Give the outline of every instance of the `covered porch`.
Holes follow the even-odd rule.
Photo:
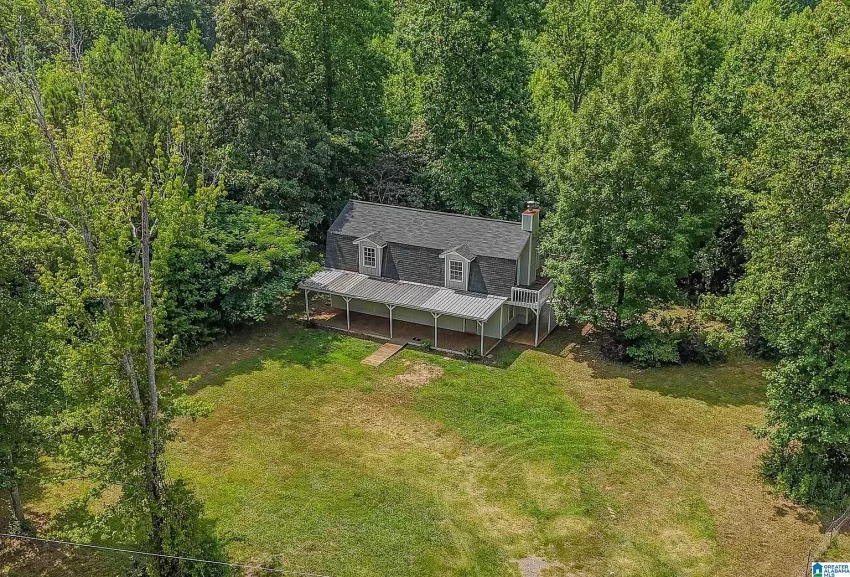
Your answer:
[[[435,333],[434,327],[396,319],[393,320],[393,337],[389,333],[389,318],[353,311],[348,311],[330,306],[330,301],[318,295],[310,299],[311,319],[321,326],[340,331],[363,335],[374,338],[421,346],[425,343],[431,343],[435,350],[457,354],[464,354],[470,347],[481,354],[481,335],[459,331],[438,326]],[[483,339],[483,356],[488,355],[501,340],[485,335]]]
[[[326,322],[336,322],[344,330],[402,342],[427,343],[434,349],[456,353],[468,353],[470,347],[475,347],[481,356],[486,356],[504,336],[504,320],[506,298],[460,291],[448,288],[367,276],[363,274],[335,269],[325,269],[299,284],[305,295],[305,312],[308,318],[316,314],[311,308],[311,295],[321,294],[329,297],[331,306],[343,313],[326,318]]]

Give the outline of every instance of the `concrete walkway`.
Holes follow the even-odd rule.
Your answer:
[[[380,365],[395,354],[404,347],[404,345],[391,342],[383,344],[383,345],[370,355],[362,360],[361,363],[367,365],[376,366]]]

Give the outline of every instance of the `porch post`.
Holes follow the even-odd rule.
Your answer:
[[[528,324],[528,314],[529,310],[527,306],[525,309],[525,324]]]
[[[385,305],[388,307],[389,311],[389,334],[391,340],[393,337],[393,309],[394,309],[396,305]]]
[[[465,334],[466,330],[466,318],[463,318],[463,331]]]
[[[309,322],[310,318],[309,297],[309,290],[305,288],[305,304],[307,319]]]
[[[480,348],[481,356],[483,359],[484,353],[484,322],[480,321],[477,321],[480,328]]]
[[[346,314],[347,326],[347,330],[350,331],[350,308],[349,304],[351,299],[351,297],[343,297],[345,301],[346,305]]]
[[[548,317],[547,336],[551,331],[552,309],[551,303],[548,312]]]
[[[434,345],[433,345],[435,349],[438,348],[438,341],[437,343],[438,335],[438,319],[441,314],[439,313],[433,313],[434,312],[431,313],[434,318]]]
[[[539,319],[540,313],[539,309],[535,311],[535,341],[534,346],[536,347],[538,346],[539,324]]]
[[[504,325],[503,318],[504,306],[503,304],[500,308],[500,339],[505,337],[504,336]]]

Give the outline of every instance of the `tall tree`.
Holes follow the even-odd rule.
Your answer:
[[[780,0],[757,0],[740,16],[735,19],[738,23],[736,33],[729,38],[722,60],[707,88],[702,91],[700,110],[717,134],[716,147],[721,157],[722,170],[720,184],[724,206],[722,219],[713,239],[700,254],[698,266],[689,284],[697,294],[726,294],[743,274],[743,267],[746,260],[744,217],[751,209],[747,196],[736,176],[740,170],[741,163],[752,154],[757,138],[752,126],[747,102],[755,86],[761,84],[770,85],[777,65],[786,45],[787,29]]]
[[[178,414],[197,414],[196,408],[182,393],[182,385],[172,380],[163,391],[157,372],[158,353],[155,341],[155,326],[161,313],[159,284],[167,255],[179,236],[195,232],[221,192],[217,186],[198,184],[191,193],[184,179],[186,168],[182,131],[179,125],[150,160],[144,173],[110,165],[111,127],[92,104],[82,60],[71,42],[71,53],[60,52],[39,67],[25,47],[2,63],[2,88],[13,97],[19,117],[13,142],[19,162],[3,177],[14,217],[28,224],[44,255],[38,274],[40,285],[56,305],[51,324],[64,346],[60,358],[65,389],[73,400],[58,420],[63,457],[94,480],[97,489],[121,485],[120,504],[109,510],[126,515],[122,527],[125,539],[143,543],[154,553],[214,554],[214,541],[203,538],[196,520],[201,511],[182,485],[166,479],[162,457],[165,445],[172,433],[168,423]],[[76,102],[66,117],[48,117],[53,82],[76,88]],[[156,576],[196,574],[203,569],[165,556],[149,562],[148,571]],[[73,21],[65,21],[66,29],[73,30]],[[177,512],[175,499],[184,506]]]
[[[496,217],[514,217],[526,200],[537,193],[525,153],[533,138],[534,126],[528,86],[531,68],[526,48],[526,38],[536,30],[540,7],[537,2],[449,2],[442,0],[421,0],[405,3],[401,17],[410,33],[401,39],[411,51],[417,71],[423,76],[424,116],[437,157],[430,170],[434,185],[444,205],[458,212]]]
[[[770,442],[764,469],[779,488],[803,503],[834,506],[850,496],[850,251],[850,196],[850,59],[850,7],[837,0],[829,0],[792,18],[790,25],[790,44],[779,62],[773,82],[758,87],[752,101],[751,123],[758,138],[752,159],[746,163],[741,177],[749,190],[753,210],[745,220],[750,255],[745,275],[726,304],[726,312],[740,330],[750,328],[755,317],[761,336],[781,355],[777,366],[768,371],[769,419],[764,433]]]
[[[548,3],[543,12],[543,27],[535,43],[533,52],[535,67],[531,80],[532,95],[540,129],[538,134],[536,166],[545,183],[550,180],[556,167],[547,164],[551,160],[558,162],[558,151],[549,149],[560,142],[587,95],[601,83],[603,71],[612,61],[617,50],[626,49],[636,36],[638,24],[638,7],[630,1],[612,0],[555,0]]]
[[[326,186],[330,152],[327,132],[305,103],[305,84],[299,79],[296,58],[283,44],[283,31],[275,8],[266,0],[225,0],[217,10],[219,41],[211,57],[207,85],[207,98],[210,117],[209,136],[212,145],[220,147],[229,159],[225,185],[232,198],[265,209],[277,210],[302,228],[316,227],[325,219],[325,208],[337,194]]]
[[[651,308],[671,304],[679,297],[678,283],[691,269],[693,256],[710,235],[717,221],[715,166],[705,134],[691,119],[687,89],[681,74],[681,60],[673,47],[654,48],[648,43],[632,51],[622,52],[605,71],[600,86],[587,97],[559,150],[562,154],[552,162],[558,167],[553,183],[557,196],[556,207],[546,220],[546,235],[543,246],[548,271],[558,282],[556,290],[569,317],[595,323],[612,337],[610,354],[634,356],[638,351],[626,347],[639,345],[630,339],[629,328],[641,325],[642,315]]]
[[[331,151],[327,186],[337,191],[337,196],[326,209],[331,217],[349,197],[362,194],[368,174],[368,168],[374,161],[387,131],[387,118],[382,103],[384,82],[390,68],[387,56],[381,48],[381,39],[388,35],[392,27],[390,2],[386,0],[299,0],[285,3],[281,12],[286,46],[296,57],[298,75],[303,81],[307,96],[305,101],[310,110],[319,117],[330,135]]]
[[[122,29],[113,40],[102,35],[85,54],[83,63],[86,73],[86,81],[94,104],[112,127],[112,147],[110,161],[113,168],[122,167],[137,172],[146,172],[149,159],[155,155],[158,142],[171,137],[171,130],[178,122],[184,125],[187,151],[192,156],[193,164],[201,168],[205,159],[201,141],[203,135],[202,98],[206,59],[206,51],[201,44],[197,29],[191,29],[186,43],[181,43],[173,32],[162,40],[151,33],[130,29]]]

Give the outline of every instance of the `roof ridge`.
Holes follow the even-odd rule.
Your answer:
[[[522,226],[520,221],[511,221],[503,219],[476,216],[459,213],[455,213],[411,207],[374,202],[351,198],[348,202],[386,207],[411,211],[423,212],[435,214],[439,214],[456,217],[493,222],[497,222],[506,224]]]

